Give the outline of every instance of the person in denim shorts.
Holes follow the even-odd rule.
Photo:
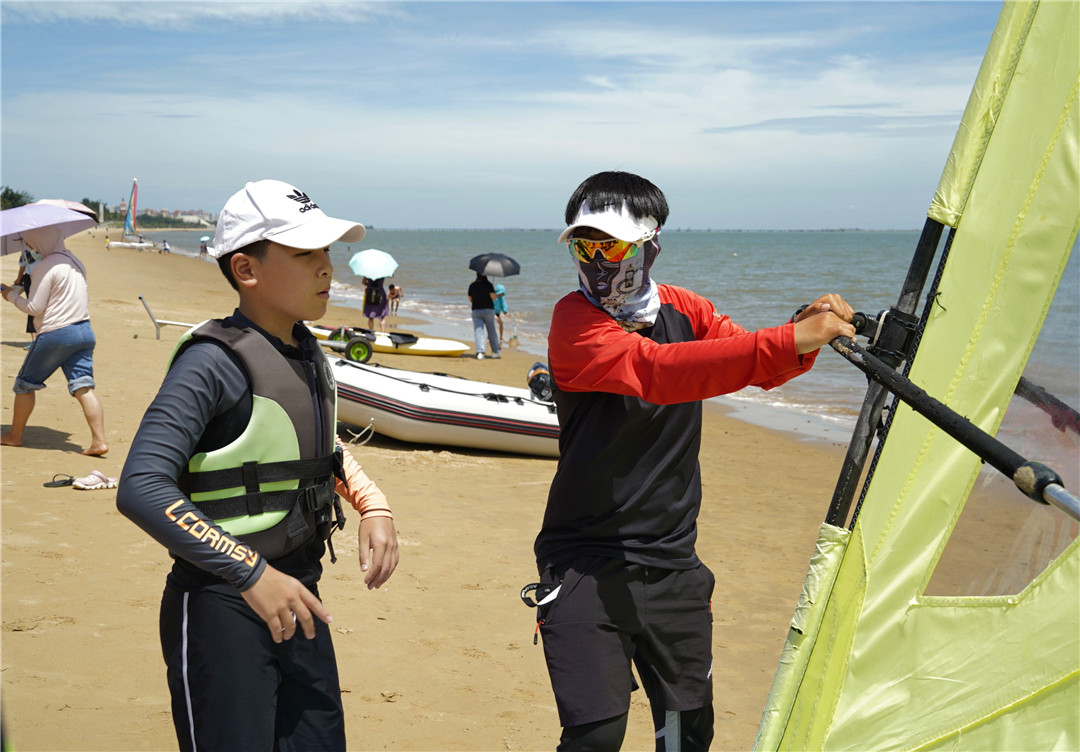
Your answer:
[[[21,287],[1,286],[3,297],[22,311],[34,317],[35,328],[38,333],[15,380],[12,424],[0,436],[0,443],[7,446],[21,446],[25,428],[36,403],[36,391],[45,388],[45,381],[59,369],[67,377],[69,393],[79,402],[91,432],[91,444],[81,452],[86,455],[104,455],[108,450],[104,430],[103,408],[94,390],[93,357],[95,338],[89,321],[88,292],[84,266],[63,244],[62,232],[57,228],[47,227],[23,232],[23,242],[43,258],[35,267],[30,289],[24,299]]]

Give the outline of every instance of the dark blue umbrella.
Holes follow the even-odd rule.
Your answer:
[[[520,264],[509,256],[499,253],[487,253],[473,257],[469,262],[469,269],[485,276],[505,277],[519,274],[521,270]]]

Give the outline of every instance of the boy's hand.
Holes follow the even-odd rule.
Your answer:
[[[849,323],[854,311],[838,294],[827,294],[817,299],[795,318],[795,343],[798,354],[805,354],[819,349],[839,336],[855,337],[855,328]]]
[[[361,570],[367,572],[365,582],[369,590],[378,588],[388,580],[396,568],[399,560],[398,542],[392,518],[386,517],[370,517],[361,521],[359,527],[359,555]]]
[[[332,617],[320,600],[297,579],[267,565],[254,585],[241,594],[245,600],[267,624],[274,643],[293,638],[298,625],[308,640],[316,636],[313,615],[329,625]]]
[[[830,311],[845,321],[850,321],[854,312],[850,305],[838,294],[827,294],[820,297],[808,306],[794,318],[795,323],[820,313]]]

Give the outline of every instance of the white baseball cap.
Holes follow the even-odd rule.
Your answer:
[[[574,222],[561,233],[558,239],[558,243],[564,243],[572,236],[575,229],[583,226],[595,228],[617,239],[627,242],[634,243],[650,239],[654,236],[658,227],[658,221],[650,215],[640,219],[633,216],[626,201],[619,206],[608,206],[599,211],[594,212],[589,206],[587,202],[583,202]]]
[[[302,191],[285,182],[274,180],[261,180],[247,183],[244,188],[231,196],[220,213],[212,249],[208,249],[211,257],[218,258],[258,241],[265,239],[290,247],[311,250],[325,248],[337,241],[352,243],[361,240],[366,233],[362,224],[329,217]]]

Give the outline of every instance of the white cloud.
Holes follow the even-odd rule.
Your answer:
[[[153,0],[134,2],[99,2],[92,0],[73,2],[61,0],[36,0],[28,2],[5,0],[3,8],[6,22],[29,24],[48,24],[62,21],[88,23],[106,22],[113,25],[153,29],[185,30],[203,28],[206,24],[223,22],[244,25],[296,22],[327,21],[344,24],[365,23],[379,17],[404,14],[402,7],[386,2],[327,2],[315,0],[303,2],[235,2],[228,0],[197,1]]]
[[[195,206],[212,210],[245,180],[278,175],[335,200],[356,202],[366,219],[382,226],[486,226],[494,225],[549,226],[551,201],[556,206],[584,175],[603,169],[639,170],[664,187],[679,208],[672,222],[697,227],[915,226],[927,205],[979,63],[975,56],[886,58],[838,51],[868,27],[837,28],[825,33],[711,34],[689,24],[682,30],[623,22],[592,34],[574,26],[523,25],[519,34],[485,35],[477,23],[397,25],[376,37],[378,52],[363,44],[330,54],[309,37],[279,47],[244,44],[199,47],[180,37],[173,43],[186,51],[173,67],[114,67],[94,90],[28,92],[9,88],[4,97],[4,181],[39,195],[99,196],[104,182],[119,196],[138,174],[146,206]],[[319,13],[346,12],[338,3],[272,3],[279,18],[300,24],[299,8]],[[208,14],[218,3],[205,3],[197,11]],[[350,13],[370,8],[348,4]]]

